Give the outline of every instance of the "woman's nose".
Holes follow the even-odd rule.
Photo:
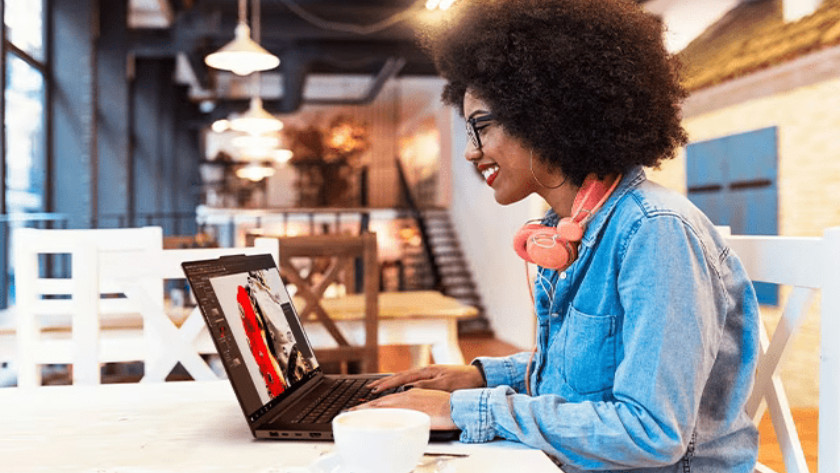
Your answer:
[[[468,142],[465,149],[464,154],[465,159],[469,161],[473,161],[477,160],[481,158],[482,154],[481,150],[477,148],[471,143]]]

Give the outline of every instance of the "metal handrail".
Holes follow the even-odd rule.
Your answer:
[[[424,253],[430,264],[433,281],[433,287],[438,290],[442,290],[442,277],[441,272],[431,245],[426,223],[425,218],[419,208],[413,196],[400,159],[398,157],[395,161],[400,185],[400,189],[409,207],[409,211],[417,226],[420,233]]]

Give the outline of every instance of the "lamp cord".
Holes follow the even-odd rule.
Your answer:
[[[380,21],[367,25],[360,25],[326,20],[308,12],[292,0],[278,0],[297,16],[316,27],[327,30],[366,35],[374,34],[410,18],[415,14],[417,9],[422,7],[424,0],[419,0],[406,9]]]
[[[246,4],[246,0],[239,0],[238,7],[238,17],[240,23],[247,23]]]
[[[260,0],[252,0],[252,8],[251,35],[254,42],[260,44],[261,37],[260,16]],[[252,75],[251,82],[252,82],[252,86],[255,90],[252,96],[257,97],[261,99],[261,77],[259,71],[255,71]],[[246,0],[240,0],[244,3]]]

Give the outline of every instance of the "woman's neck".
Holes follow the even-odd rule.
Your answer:
[[[568,182],[564,185],[555,189],[544,189],[537,192],[548,204],[560,218],[571,216],[571,211],[573,203],[580,187]]]

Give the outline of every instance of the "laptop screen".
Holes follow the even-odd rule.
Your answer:
[[[287,290],[271,257],[266,256],[224,258],[213,262],[201,262],[210,266],[186,268],[199,303],[204,311],[221,357],[242,404],[243,409],[251,421],[256,420],[294,389],[312,377],[317,370],[318,364],[303,330]]]

